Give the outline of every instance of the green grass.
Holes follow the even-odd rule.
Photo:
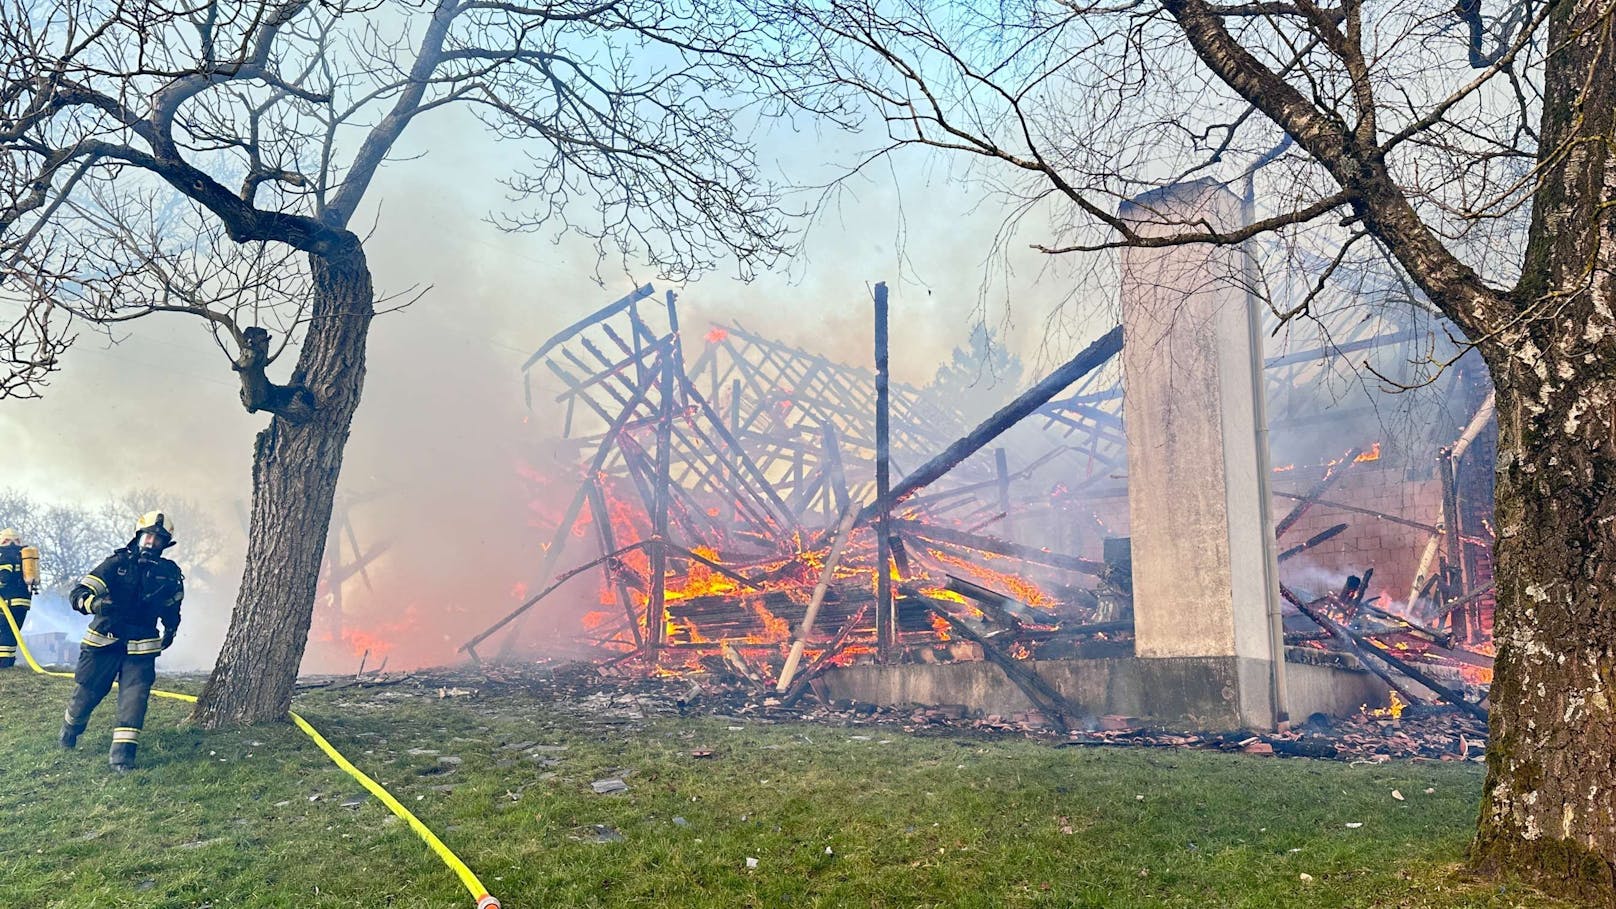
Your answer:
[[[1492,907],[1560,905],[1518,887],[1468,879],[1458,870],[1478,800],[1482,774],[1474,765],[1393,763],[1374,767],[1174,750],[1062,749],[1024,740],[906,735],[886,727],[845,728],[718,719],[631,719],[591,706],[546,703],[524,696],[437,698],[432,690],[402,686],[302,696],[297,708],[353,761],[387,786],[460,854],[507,907],[1272,906]],[[54,745],[68,684],[15,670],[0,673],[0,905],[39,907],[469,907],[454,876],[373,798],[352,809],[340,803],[363,792],[290,726],[206,734],[180,725],[186,705],[154,700],[136,773],[114,777],[105,768],[112,704],[103,704],[75,753]],[[589,782],[623,775],[629,792],[596,796]],[[533,756],[501,747],[515,741],[567,747]],[[622,841],[591,843],[597,824],[617,830]],[[438,772],[440,755],[463,758],[450,772]]]

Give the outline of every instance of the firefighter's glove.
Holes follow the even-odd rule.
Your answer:
[[[114,610],[114,604],[109,597],[92,595],[83,596],[74,606],[75,610],[86,615],[104,615]]]
[[[165,629],[160,641],[160,648],[165,651],[173,644],[176,634],[177,629]]]

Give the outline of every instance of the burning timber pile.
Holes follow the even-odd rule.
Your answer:
[[[738,325],[716,326],[701,335],[701,352],[688,359],[673,293],[657,300],[649,285],[569,327],[542,346],[524,365],[530,405],[538,374],[564,411],[564,433],[583,468],[570,502],[558,515],[539,576],[553,581],[461,648],[474,658],[515,653],[535,606],[561,617],[581,598],[592,606],[578,614],[580,653],[608,671],[631,673],[708,669],[733,674],[792,703],[809,694],[818,673],[864,656],[891,661],[990,660],[1059,724],[1071,726],[1081,713],[1039,678],[1036,660],[1131,655],[1132,621],[1126,540],[1115,538],[1092,505],[1104,481],[1123,466],[1120,395],[1103,386],[1122,339],[1115,329],[976,428],[920,390],[888,383],[879,344],[875,375],[769,340]],[[1293,658],[1330,651],[1348,654],[1414,703],[1443,700],[1478,718],[1489,672],[1490,586],[1468,538],[1432,524],[1435,571],[1421,563],[1425,587],[1403,607],[1370,595],[1373,565],[1321,591],[1284,585]],[[1379,443],[1332,460],[1276,525],[1282,547],[1310,512],[1347,511],[1378,521],[1419,523],[1325,496],[1358,465],[1379,458]],[[1105,550],[1098,560],[1016,541],[1071,540],[1070,527],[1089,528],[1085,548]],[[1348,526],[1334,523],[1279,553],[1282,563],[1320,549]],[[1033,499],[1012,497],[1012,483],[1033,488],[1035,475],[1059,477]],[[1445,475],[1449,516],[1456,481]]]

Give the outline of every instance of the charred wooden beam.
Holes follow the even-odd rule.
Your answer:
[[[1479,705],[1470,702],[1457,692],[1446,687],[1415,667],[1408,661],[1397,657],[1386,645],[1365,636],[1349,632],[1359,644],[1398,670],[1433,692],[1446,701],[1467,713],[1485,722],[1488,718],[1488,711]]]
[[[794,684],[784,691],[781,701],[782,706],[789,707],[795,704],[807,691],[811,682],[820,675],[829,667],[829,663],[845,649],[849,642],[849,637],[864,620],[868,612],[868,606],[864,606],[848,618],[825,648],[808,666]],[[782,673],[782,681],[786,677]]]
[[[1032,668],[1004,653],[995,643],[979,634],[935,601],[928,601],[932,613],[944,619],[959,636],[980,646],[986,658],[998,666],[1013,683],[1025,693],[1034,706],[1049,715],[1061,731],[1069,731],[1073,720],[1082,715],[1082,711],[1056,690]]]
[[[595,324],[603,321],[633,305],[638,301],[650,296],[654,291],[653,285],[646,284],[617,301],[584,317],[551,337],[523,363],[521,370],[524,375],[524,386],[527,405],[531,409],[531,388],[528,382],[528,374],[532,366],[542,360],[547,353],[581,331]]]
[[[649,385],[645,384],[637,389],[634,397],[622,410],[603,437],[589,465],[584,472],[585,478],[598,475],[609,456],[616,450],[613,441],[641,404],[648,400]],[[569,504],[546,552],[544,564],[540,572],[540,578],[549,575],[558,565],[573,526],[587,498],[586,484],[582,482]],[[524,606],[460,648],[475,657],[474,645],[527,610]],[[501,654],[507,654],[514,645],[520,626],[516,626],[501,646]],[[669,342],[664,341],[648,349],[660,352],[659,356],[666,355]]]
[[[998,624],[1012,630],[1020,631],[1022,623],[1012,614],[1011,610],[1028,610],[1027,605],[1009,596],[950,574],[945,573],[946,583],[944,588],[974,601]]]
[[[737,519],[741,518],[741,510],[746,512],[745,519],[759,530],[773,523],[767,516],[767,507],[752,508],[748,503],[758,498],[747,487],[734,485],[740,479],[708,437],[694,423],[690,427],[697,440],[690,439],[678,426],[674,427],[674,438],[689,451],[681,460],[689,469],[685,475],[695,472],[698,489],[706,489],[731,501]]]
[[[1420,702],[1420,698],[1404,683],[1395,679],[1384,669],[1371,660],[1358,646],[1344,628],[1331,619],[1320,610],[1305,602],[1293,591],[1281,583],[1280,590],[1283,597],[1328,634],[1343,650],[1355,656],[1363,667],[1380,678],[1393,689],[1401,693],[1412,702]]]
[[[604,364],[600,370],[590,370],[588,378],[578,380],[564,391],[554,396],[557,402],[568,400],[586,393],[595,386],[606,384],[616,377],[629,384],[630,388],[637,387],[638,381],[625,376],[623,372],[632,366],[636,368],[636,374],[643,371],[646,351],[643,349],[621,360]]]
[[[1009,470],[1006,450],[1001,446],[994,449],[999,511],[1003,514],[1003,531],[1008,536],[1014,536],[1014,529],[1011,499],[1011,480],[1012,476]]]
[[[1118,326],[1094,342],[1089,347],[994,414],[970,432],[907,476],[883,496],[862,511],[860,521],[867,521],[883,507],[890,507],[935,481],[1049,400],[1061,390],[1115,356],[1121,349],[1123,338],[1122,327]]]
[[[548,357],[543,364],[570,389],[578,389],[582,382]],[[611,421],[611,414],[594,397],[586,393],[580,392],[569,398],[569,404],[582,399],[601,419]],[[619,404],[625,403],[620,400]]]
[[[801,529],[794,517],[769,482],[708,402],[688,380],[681,377],[684,389],[688,396],[694,400],[724,443],[728,446],[732,459],[751,480],[755,482],[768,503],[779,517],[782,527],[789,530]]]
[[[611,396],[620,404],[626,402],[636,384],[630,377],[612,372],[599,372],[603,367],[609,370],[610,362],[600,350],[586,339],[582,339],[584,348],[600,361],[592,366],[567,347],[560,348],[561,355],[587,375],[595,375],[604,379],[596,386]],[[619,382],[623,385],[622,390],[616,386]]]
[[[835,426],[827,422],[822,426],[823,448],[823,458],[830,468],[828,475],[828,486],[834,495],[834,504],[837,513],[844,513],[848,511],[851,501],[841,453],[838,434]]]
[[[876,568],[877,596],[876,614],[878,635],[878,657],[884,662],[892,659],[898,640],[890,567],[891,502],[890,491],[888,304],[888,291],[884,282],[874,285],[874,351],[876,375],[875,386],[876,502],[874,514],[876,522],[877,550]]]
[[[1275,539],[1281,538],[1311,507],[1318,499],[1356,463],[1356,458],[1362,453],[1362,449],[1355,447],[1348,452],[1341,462],[1329,468],[1323,476],[1299,499],[1298,503],[1275,527]]]
[[[461,646],[459,650],[475,655],[475,647],[540,602],[571,579],[612,559],[618,559],[627,554],[647,546],[650,541],[641,541],[621,548],[556,576],[553,582],[537,594],[525,601],[509,614]]]
[[[1443,525],[1446,532],[1446,549],[1443,570],[1442,594],[1444,601],[1457,600],[1469,586],[1469,579],[1465,573],[1466,561],[1463,557],[1459,539],[1462,529],[1451,448],[1443,448],[1438,452],[1437,463],[1442,492]],[[1463,607],[1444,609],[1449,618],[1454,637],[1462,642],[1470,640],[1469,610]]]
[[[1452,636],[1420,624],[1412,620],[1380,608],[1368,602],[1359,602],[1358,609],[1401,626],[1405,631],[1445,647],[1452,646]]]
[[[895,519],[894,524],[901,531],[922,540],[1018,558],[1026,561],[1095,576],[1104,577],[1109,571],[1105,563],[1068,555],[1050,552],[985,536],[972,534],[911,520]]]
[[[588,498],[602,552],[614,552],[617,548],[609,510],[597,478],[591,477],[586,482]],[[627,585],[622,579],[614,561],[606,561],[605,571],[608,582],[614,591],[633,635],[637,649],[645,646],[639,620]]]
[[[819,578],[780,676],[778,689],[783,693],[788,690],[828,590],[836,568],[840,562],[851,535],[856,517],[856,511],[849,507],[838,529],[835,541],[822,566]]]
[[[762,586],[719,563],[700,555],[693,551],[673,543],[668,543],[668,548],[683,557],[702,564],[724,576],[744,586],[757,590],[763,590]]]
[[[1392,656],[1385,646],[1340,625],[1322,611],[1305,602],[1287,587],[1281,584],[1281,594],[1301,612],[1331,634],[1344,649],[1358,658],[1360,663],[1392,687],[1411,699],[1418,700],[1417,696],[1405,685],[1394,680],[1388,673],[1371,662],[1371,654],[1386,665],[1434,693],[1440,698],[1483,721],[1487,720],[1487,711],[1407,663]]]
[[[1488,582],[1447,603],[1442,604],[1438,613],[1438,618],[1444,617],[1451,611],[1480,600],[1494,592],[1494,582]]]
[[[675,364],[672,355],[663,358],[659,372],[660,411],[657,433],[656,472],[654,476],[655,490],[650,557],[650,590],[647,605],[645,651],[648,660],[655,666],[659,656],[658,650],[666,634],[665,600],[667,560],[668,515],[671,498],[670,462],[672,443],[671,438]]]
[[[999,480],[995,478],[942,491],[915,496],[906,501],[905,505],[910,508],[927,506],[970,495],[995,487],[999,484]],[[1075,450],[1063,445],[1058,445],[1020,470],[1008,474],[1011,480],[1028,479],[1039,469],[1062,454]]]
[[[703,506],[694,500],[690,492],[677,482],[669,482],[670,498],[670,522],[681,526],[686,534],[695,539],[722,537],[722,529],[708,519]],[[620,445],[629,474],[644,501],[650,507],[655,507],[656,469],[653,459],[629,433],[620,435]]]
[[[1313,548],[1333,538],[1346,530],[1350,525],[1343,523],[1333,526],[1315,535],[1307,540],[1280,553],[1277,557],[1277,561],[1282,562]]]

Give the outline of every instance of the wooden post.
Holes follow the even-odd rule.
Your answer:
[[[597,478],[592,477],[586,480],[586,491],[595,523],[602,553],[614,552],[617,548],[609,510],[603,492]],[[644,640],[630,593],[626,584],[609,560],[605,565],[605,573],[608,581],[614,589],[638,648],[643,648]]]
[[[784,694],[789,689],[827,591],[851,535],[858,511],[850,503],[839,527],[835,541],[823,564],[819,579],[785,664],[779,676],[777,691]]]
[[[646,655],[652,665],[656,664],[666,631],[665,597],[666,589],[668,515],[671,497],[670,476],[671,432],[675,361],[673,355],[663,358],[659,381],[660,405],[657,429],[657,444],[652,537],[649,554],[650,568],[650,586],[646,617]]]
[[[876,452],[876,492],[878,507],[876,516],[877,558],[876,563],[877,609],[876,613],[878,658],[885,663],[894,658],[897,642],[897,627],[890,573],[890,493],[888,310],[888,289],[883,281],[874,286],[874,326],[876,389],[875,436]]]
[[[731,395],[729,405],[729,427],[732,433],[738,438],[741,431],[740,422],[740,411],[742,388],[742,381],[739,377],[731,382]],[[738,483],[742,481],[742,473],[737,465],[730,468],[734,481]],[[729,518],[732,522],[736,519],[736,505],[731,501]]]
[[[1001,526],[1003,534],[1006,538],[1014,539],[1014,529],[1011,511],[1010,484],[1011,477],[1008,469],[1006,449],[998,446],[995,450],[995,461],[998,487],[999,509],[1003,516]]]
[[[840,451],[838,435],[834,426],[828,422],[823,427],[824,455],[830,467],[827,479],[827,488],[834,497],[833,501],[835,512],[846,511],[850,504],[851,500]]]
[[[1462,542],[1453,462],[1450,448],[1443,448],[1438,454],[1438,469],[1442,490],[1443,519],[1446,547],[1442,589],[1444,602],[1450,602],[1460,596],[1469,586],[1463,574]],[[1461,642],[1469,642],[1468,610],[1461,608],[1450,612],[1451,629],[1454,639]]]

